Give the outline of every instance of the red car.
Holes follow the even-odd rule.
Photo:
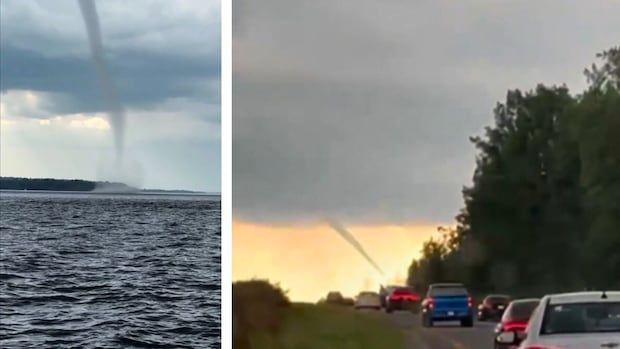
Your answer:
[[[521,299],[510,302],[495,330],[496,337],[503,332],[515,332],[520,336],[524,336],[529,319],[533,312],[539,304],[540,299],[532,298],[530,299]],[[513,349],[518,347],[499,343],[495,338],[494,343],[494,349]]]
[[[415,310],[415,305],[419,303],[421,299],[420,295],[409,288],[405,287],[397,287],[392,290],[387,297],[386,306],[386,310],[388,313],[397,310]]]

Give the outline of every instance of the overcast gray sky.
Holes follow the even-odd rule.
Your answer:
[[[233,201],[235,218],[271,222],[311,221],[330,215],[353,223],[449,223],[462,205],[461,187],[470,183],[474,167],[474,150],[467,137],[481,133],[484,126],[492,124],[492,108],[512,88],[530,89],[540,82],[548,84],[566,84],[576,93],[586,85],[581,72],[593,62],[596,53],[620,43],[620,1],[477,0],[465,1],[442,0],[388,1],[361,0],[343,1],[235,0],[233,8]]]
[[[218,0],[190,1],[141,0],[137,1],[106,0],[96,2],[109,69],[127,113],[126,155],[127,163],[124,172],[130,182],[148,188],[220,191],[220,4]],[[1,50],[0,59],[1,93],[1,154],[0,175],[7,176],[106,179],[111,176],[110,164],[114,155],[112,134],[98,86],[96,72],[92,63],[84,23],[76,0],[42,1],[1,0]]]

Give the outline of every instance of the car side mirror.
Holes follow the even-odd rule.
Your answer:
[[[497,342],[501,344],[517,344],[517,336],[515,332],[501,332],[497,337]]]

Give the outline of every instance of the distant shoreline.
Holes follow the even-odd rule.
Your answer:
[[[72,190],[24,190],[4,189],[0,189],[0,193],[23,194],[59,194],[78,195],[82,194],[95,195],[122,195],[129,196],[134,195],[155,196],[159,195],[180,196],[204,196],[217,197],[221,196],[221,193],[205,192],[171,191],[156,191],[150,190],[146,191],[116,192],[84,191]]]
[[[4,192],[23,193],[57,193],[70,194],[74,193],[127,195],[170,195],[221,196],[221,193],[205,192],[182,190],[141,189],[121,183],[115,182],[90,181],[74,179],[32,178],[10,177],[0,177],[0,191]]]

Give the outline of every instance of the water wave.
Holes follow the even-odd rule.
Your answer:
[[[219,198],[188,198],[144,196],[60,195],[3,194],[0,200],[0,348],[74,347],[87,348],[219,348],[220,312],[220,205]]]

